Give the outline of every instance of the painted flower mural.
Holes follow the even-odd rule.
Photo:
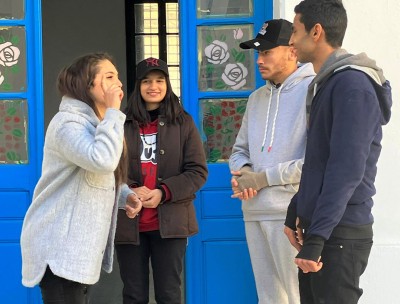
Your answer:
[[[20,164],[27,163],[28,156],[27,153],[27,135],[26,128],[27,104],[25,100],[14,99],[12,100],[0,100],[0,164]]]
[[[7,42],[0,44],[0,65],[9,67],[14,65],[18,63],[18,59],[20,55],[20,51],[18,47],[14,46],[11,42]]]
[[[252,33],[252,27],[248,25],[236,26],[208,26],[200,27],[199,32],[200,39],[199,43],[201,58],[199,65],[199,89],[202,91],[223,91],[252,90],[255,84],[252,72],[254,67],[253,53],[240,48],[240,43],[248,39]]]
[[[226,62],[229,59],[230,55],[228,51],[228,47],[226,43],[218,40],[215,40],[205,48],[204,52],[207,58],[208,62],[212,63],[213,64],[222,64]]]
[[[204,146],[208,162],[213,162],[228,161],[232,148],[240,128],[242,119],[245,112],[247,101],[246,99],[221,99],[219,100],[202,100],[201,102],[202,118],[202,131],[206,138]]]
[[[6,94],[0,101],[0,164],[23,164],[28,162],[27,145],[27,103],[25,99],[8,98]],[[16,27],[0,28],[0,92],[5,93],[25,91],[26,85],[25,61],[21,49],[24,50],[24,43],[25,39],[21,39],[25,33],[24,27]]]
[[[246,108],[247,98],[243,97],[236,97],[226,98],[225,93],[229,94],[233,92],[250,91],[255,88],[254,65],[254,52],[240,49],[240,43],[252,38],[253,32],[253,26],[247,24],[235,25],[198,26],[199,63],[198,68],[198,85],[199,91],[205,92],[205,98],[201,98],[200,103],[201,131],[203,144],[207,157],[207,161],[211,163],[228,161],[236,137],[240,128],[242,119]]]
[[[241,28],[237,28],[239,29],[234,29],[233,31],[233,35],[235,40],[238,40],[243,38],[243,32]]]
[[[8,37],[9,33],[3,33],[0,29],[0,92],[4,92],[19,91],[15,79],[21,74],[21,70],[19,62],[20,61],[21,51],[19,46],[20,40],[18,36],[12,34]],[[19,88],[24,89],[24,85]]]
[[[225,68],[224,72],[221,77],[224,82],[234,90],[238,90],[246,84],[246,78],[248,74],[248,71],[246,67],[241,63],[236,63],[232,64],[227,64]]]

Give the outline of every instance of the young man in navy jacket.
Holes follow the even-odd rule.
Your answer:
[[[391,104],[391,89],[380,68],[363,53],[356,55],[349,54],[341,47],[347,25],[347,16],[341,0],[304,0],[295,7],[295,15],[290,43],[294,47],[300,62],[312,62],[317,75],[310,85],[307,96],[307,103],[310,107],[306,151],[299,191],[293,198],[289,206],[285,223],[285,232],[293,246],[300,251],[294,261],[300,269],[299,278],[301,302],[309,304],[318,303],[344,303],[348,304],[357,303],[363,291],[359,286],[359,279],[366,268],[373,241],[373,217],[371,211],[373,204],[372,196],[376,193],[374,183],[377,170],[377,163],[381,150],[382,126],[389,121]]]

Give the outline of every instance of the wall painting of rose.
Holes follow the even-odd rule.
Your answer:
[[[202,26],[198,27],[199,72],[199,90],[204,92],[235,91],[244,91],[255,89],[254,68],[254,54],[252,50],[243,50],[238,46],[242,42],[251,39],[253,30],[252,25],[245,25]]]
[[[20,26],[14,26],[4,27],[0,27],[0,92],[8,93],[15,92],[22,92],[26,91],[26,51],[25,28]]]

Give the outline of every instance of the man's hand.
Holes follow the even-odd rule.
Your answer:
[[[316,262],[312,260],[308,260],[299,258],[295,258],[295,264],[304,272],[302,273],[317,272],[322,268],[323,264],[324,263],[320,262],[321,256],[318,261],[319,262]]]
[[[246,189],[250,189],[251,188],[257,191],[261,190],[263,188],[268,186],[268,182],[267,180],[266,173],[264,172],[259,172],[259,173],[247,171],[241,171],[241,176],[237,177],[238,186],[242,192]]]
[[[133,218],[136,217],[142,208],[142,203],[139,198],[136,194],[129,194],[126,202],[125,209],[126,213],[129,218]]]
[[[233,198],[237,198],[241,200],[247,200],[252,198],[256,196],[257,195],[257,191],[251,188],[241,190],[239,187],[238,180],[237,182],[238,177],[240,177],[244,171],[251,170],[250,167],[246,166],[239,171],[231,171],[232,176],[231,183],[233,193],[234,194],[230,196]]]
[[[290,228],[286,226],[284,228],[284,232],[287,237],[288,237],[289,241],[293,247],[295,247],[298,252],[301,250],[302,246],[303,238],[301,229],[298,228],[297,231],[294,231]]]

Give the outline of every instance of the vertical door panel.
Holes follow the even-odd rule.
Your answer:
[[[2,0],[0,4],[0,258],[2,271],[0,275],[0,303],[40,303],[37,288],[29,289],[22,286],[21,281],[21,265],[20,236],[24,216],[31,201],[34,187],[38,178],[42,155],[43,138],[42,71],[42,61],[40,1],[34,0]]]
[[[208,181],[198,194],[195,202],[200,231],[197,235],[189,239],[189,245],[186,257],[186,303],[194,304],[201,303],[257,303],[257,295],[245,235],[240,201],[231,198],[230,174],[227,162],[243,116],[248,96],[257,87],[264,83],[256,70],[254,52],[240,49],[239,44],[243,41],[253,38],[259,26],[272,15],[272,1],[258,0],[220,0],[216,1],[202,0],[180,1],[181,89],[181,99],[185,108],[194,118],[201,133],[208,162],[209,174]]]

